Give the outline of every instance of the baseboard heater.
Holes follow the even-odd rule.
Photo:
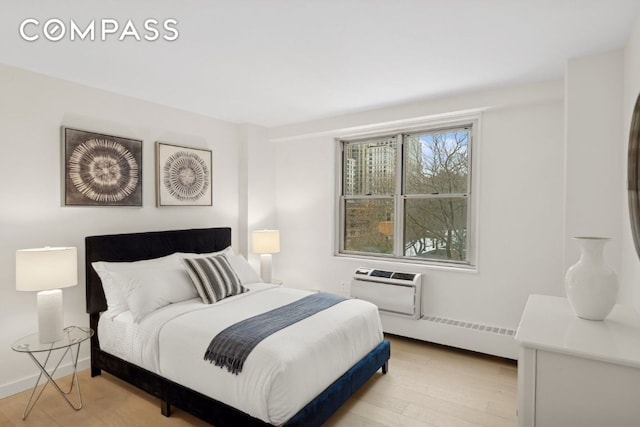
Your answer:
[[[419,319],[421,315],[421,299],[422,287],[421,274],[397,272],[370,268],[359,268],[355,271],[351,285],[351,297],[362,299],[373,303],[384,313],[408,318]]]
[[[382,311],[380,316],[384,332],[392,334],[444,345],[502,357],[517,360],[518,356],[518,345],[514,339],[515,329],[459,320],[430,315],[425,312],[419,322],[411,319],[388,315]]]

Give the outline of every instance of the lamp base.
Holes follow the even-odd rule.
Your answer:
[[[272,277],[272,254],[260,254],[260,262],[261,260],[260,267],[261,277],[264,283],[271,283]]]
[[[62,294],[62,289],[41,291],[37,293],[38,317],[38,324],[39,342],[44,344],[61,340],[63,337],[63,317]]]

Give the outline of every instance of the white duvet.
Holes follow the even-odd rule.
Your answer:
[[[276,333],[263,340],[248,357],[240,374],[235,375],[204,360],[203,356],[213,337],[223,329],[241,320],[289,303],[308,295],[309,292],[263,284],[252,284],[250,292],[229,298],[212,305],[204,305],[197,299],[169,305],[150,314],[137,324],[133,323],[131,314],[126,312],[114,317],[105,312],[99,323],[100,349],[216,399],[271,424],[280,426],[383,340],[382,329],[376,306],[365,301],[353,299],[335,305]]]

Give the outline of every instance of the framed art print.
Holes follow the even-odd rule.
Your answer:
[[[142,141],[69,128],[62,128],[64,171],[64,206],[142,206]]]
[[[157,142],[156,147],[157,171],[157,206],[212,206],[212,150],[191,148]]]

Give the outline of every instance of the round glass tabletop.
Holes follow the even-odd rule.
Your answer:
[[[90,338],[95,333],[91,328],[87,328],[75,326],[68,326],[63,331],[63,339],[49,343],[39,343],[39,334],[35,333],[21,338],[12,344],[12,350],[19,352],[31,352],[29,353],[48,351],[68,347],[74,344],[78,344]]]

